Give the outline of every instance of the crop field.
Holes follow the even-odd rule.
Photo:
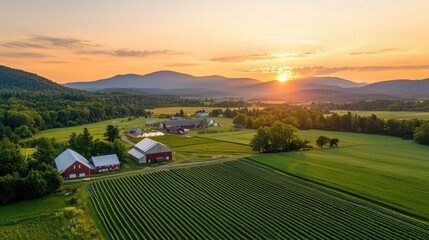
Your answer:
[[[425,224],[352,197],[338,193],[300,179],[275,172],[271,169],[259,166],[252,162],[240,161],[229,161],[221,163],[185,168],[180,168],[94,182],[89,186],[94,208],[106,231],[108,238],[113,239],[429,239],[429,226]]]
[[[417,144],[412,141],[394,137],[364,134],[313,130],[305,130],[297,132],[300,136],[309,140],[314,147],[317,136],[323,135],[333,138],[340,138],[339,148],[323,149],[313,151],[258,155],[250,157],[253,160],[277,168],[283,171],[297,175],[301,177],[315,181],[380,202],[389,206],[424,218],[429,219],[429,147]],[[211,139],[248,144],[255,132],[248,130],[238,132],[213,134],[203,134],[202,137],[207,137]]]
[[[429,120],[429,112],[422,112],[402,111],[350,111],[352,114],[356,114],[362,116],[369,116],[373,114],[374,114],[380,118],[385,119],[414,119],[412,118],[420,119]],[[341,114],[345,114],[349,111],[346,110],[331,110],[331,112],[333,112],[343,115]]]
[[[227,142],[210,139],[200,138],[199,134],[195,136],[171,134],[167,134],[163,136],[153,137],[151,138],[154,140],[162,143],[173,149],[173,157],[177,160],[176,163],[180,163],[225,158],[245,156],[253,153],[249,146],[231,142]],[[139,141],[142,139],[137,138],[135,139],[131,139],[134,143]]]

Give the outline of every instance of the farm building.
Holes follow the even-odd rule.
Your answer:
[[[135,145],[134,145],[132,149],[127,152],[133,160],[139,163],[154,163],[172,159],[172,150],[166,146],[149,138],[145,138],[139,142]]]
[[[163,122],[162,124],[162,128],[168,130],[173,127],[180,127],[184,129],[199,128],[207,128],[208,126],[209,125],[207,120],[203,119],[182,119],[180,120],[168,120]]]
[[[71,178],[81,177],[94,174],[95,172],[95,168],[88,160],[78,153],[70,149],[67,149],[62,153],[55,159],[55,163],[56,167],[64,179]]]
[[[198,117],[205,117],[209,116],[209,112],[207,112],[203,109],[204,110],[200,110],[196,111],[195,115]]]
[[[119,170],[120,168],[120,163],[118,158],[116,154],[112,154],[110,155],[106,155],[93,157],[90,159],[90,163],[94,166],[95,170],[95,172],[99,173],[100,172],[112,171]]]
[[[142,132],[142,129],[135,127],[131,127],[129,131],[129,133],[135,134],[138,135],[142,134],[143,130]]]
[[[158,123],[157,122],[156,120],[147,120],[146,122],[145,120],[145,125],[148,126],[154,125]]]

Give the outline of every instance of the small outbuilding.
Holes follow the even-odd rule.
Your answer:
[[[95,169],[89,161],[84,157],[78,153],[70,149],[68,149],[61,153],[55,160],[55,165],[57,169],[61,175],[64,179],[80,177],[91,175],[95,173]]]
[[[158,123],[157,122],[156,120],[147,120],[146,122],[145,120],[145,125],[148,126],[154,125]]]
[[[94,166],[95,170],[95,172],[100,173],[100,172],[113,171],[120,170],[120,163],[118,158],[116,154],[113,154],[109,155],[104,155],[100,156],[92,157],[90,161],[93,166]]]
[[[172,159],[172,150],[168,147],[163,144],[153,140],[149,138],[145,138],[139,142],[135,145],[134,145],[132,149],[128,151],[129,156],[135,161],[139,163],[156,163]]]

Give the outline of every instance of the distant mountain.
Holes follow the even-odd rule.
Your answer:
[[[348,80],[336,77],[311,77],[307,78],[303,78],[289,81],[287,82],[292,84],[306,85],[315,86],[319,85],[328,86],[334,86],[344,88],[352,88],[361,87],[367,85],[367,83],[358,83]]]
[[[125,88],[130,89],[134,88],[143,89],[190,89],[188,88],[203,89],[220,90],[224,91],[225,89],[236,88],[252,84],[261,83],[257,80],[248,78],[228,78],[221,76],[210,76],[198,77],[187,74],[180,73],[172,71],[161,71],[143,75],[132,74],[122,75],[118,75],[110,78],[89,82],[80,82],[64,84],[68,87],[92,91],[106,89],[118,89]]]
[[[426,98],[429,97],[429,79],[424,79],[422,80],[396,80],[384,81],[375,83],[359,88],[356,92],[363,93],[381,93],[390,95],[394,95],[402,97],[422,97]]]
[[[38,75],[28,72],[0,65],[0,90],[28,91],[49,92],[71,92],[70,89],[58,84]]]

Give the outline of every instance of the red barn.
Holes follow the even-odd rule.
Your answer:
[[[88,160],[78,153],[70,149],[67,149],[55,159],[55,163],[56,167],[64,179],[71,178],[81,177],[91,175],[95,173],[95,169],[92,165]]]
[[[139,163],[154,163],[172,159],[172,150],[163,144],[155,141],[149,138],[145,138],[135,145],[134,145],[132,149],[127,152],[133,160]]]
[[[120,168],[120,163],[118,158],[116,154],[110,154],[112,155],[107,155],[92,157],[90,160],[91,164],[95,167],[95,172],[99,173],[102,172],[119,170]]]

